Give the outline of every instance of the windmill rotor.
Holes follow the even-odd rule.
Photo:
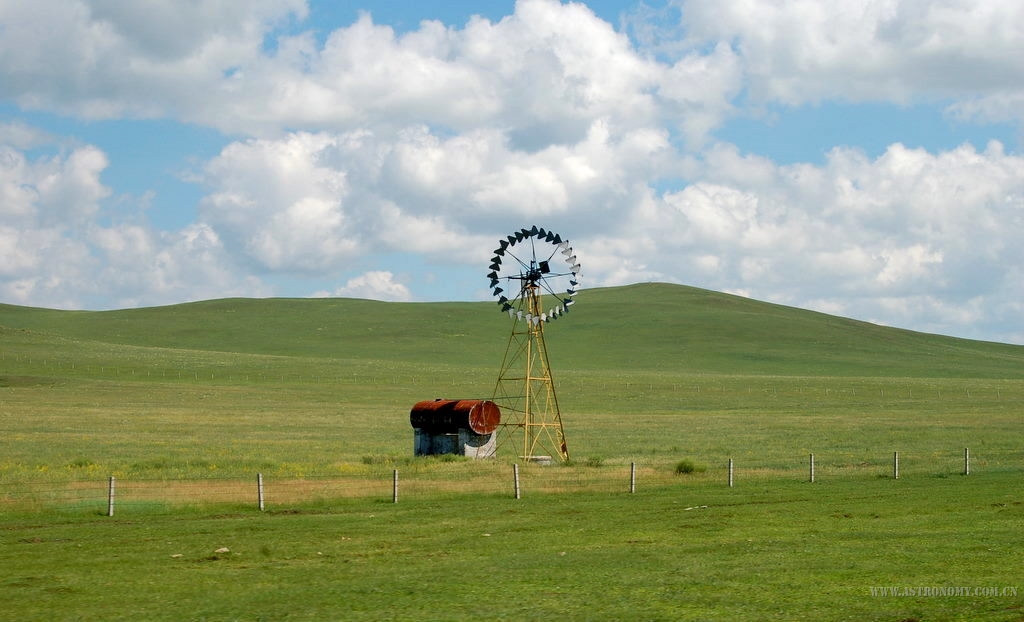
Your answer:
[[[575,296],[579,290],[581,266],[569,242],[554,232],[534,226],[530,229],[524,228],[499,241],[499,246],[494,251],[487,277],[500,310],[519,320],[529,314],[532,320],[548,322],[556,320],[565,315],[575,303]],[[530,297],[535,297],[540,313],[536,315],[527,303]]]

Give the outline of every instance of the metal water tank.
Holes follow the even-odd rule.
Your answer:
[[[468,400],[437,399],[415,403],[410,413],[410,422],[413,428],[421,429],[434,433],[454,433],[461,429],[470,429],[474,432],[481,435],[494,433],[500,422],[500,410],[496,404],[488,400]]]

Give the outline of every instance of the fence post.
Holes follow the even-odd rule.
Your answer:
[[[518,500],[520,497],[520,489],[519,466],[517,462],[513,466],[514,490],[514,498]]]
[[[115,477],[111,475],[108,482],[108,493],[107,516],[110,517],[114,516],[115,485]]]
[[[898,480],[899,478],[899,452],[894,450],[893,461],[893,479]]]
[[[812,452],[809,456],[809,481],[814,484],[815,481],[815,464],[814,455]]]
[[[964,475],[970,475],[970,455],[969,448],[964,448]]]
[[[263,478],[262,473],[257,473],[257,485],[258,507],[261,512],[265,510],[264,495],[264,489]]]
[[[393,503],[398,503],[399,485],[399,481],[398,470],[394,468],[393,473]]]
[[[728,486],[731,488],[734,484],[734,462],[732,458],[729,458],[728,463]]]
[[[630,494],[635,493],[636,487],[636,463],[631,461],[630,480]]]

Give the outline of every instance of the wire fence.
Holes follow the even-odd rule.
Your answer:
[[[167,359],[154,363],[151,356],[128,357],[121,361],[48,358],[31,354],[0,351],[0,363],[16,364],[19,374],[11,377],[14,383],[73,377],[130,380],[222,384],[321,384],[367,386],[419,386],[423,378],[423,370],[382,365],[369,371],[364,361],[355,369],[347,362],[318,361],[315,369],[281,365],[276,359],[247,362],[210,353],[169,354]],[[965,398],[982,401],[1018,401],[1024,391],[1018,379],[962,378],[857,378],[839,382],[835,379],[783,376],[764,379],[757,376],[700,374],[685,379],[665,377],[652,371],[653,379],[638,379],[636,371],[620,376],[579,371],[573,376],[559,377],[559,386],[568,391],[590,389],[597,381],[613,395],[636,397],[655,395],[712,396],[717,394],[763,396],[795,395],[810,400],[868,399],[894,401]],[[439,370],[436,377],[445,377],[451,385],[476,386],[478,378],[492,379],[493,369],[458,368],[457,375],[447,368],[434,366]],[[472,378],[471,382],[460,381],[460,377]],[[431,378],[430,386],[436,386],[436,378]],[[39,377],[20,374],[44,374]]]
[[[1024,451],[989,455],[965,448],[938,456],[893,451],[883,458],[851,464],[832,463],[809,453],[797,465],[781,468],[745,464],[733,458],[710,468],[686,459],[674,465],[575,465],[571,467],[490,463],[482,468],[466,463],[467,469],[432,471],[414,467],[407,469],[382,469],[366,474],[293,477],[264,476],[178,479],[109,476],[105,479],[19,482],[0,481],[0,516],[7,513],[67,511],[106,516],[178,511],[188,507],[249,509],[254,511],[283,510],[303,504],[334,503],[357,499],[394,503],[412,499],[450,499],[465,495],[487,495],[517,498],[527,495],[577,494],[630,494],[641,490],[678,486],[685,482],[700,481],[731,487],[747,481],[763,482],[778,479],[818,482],[854,476],[891,479],[980,474],[986,471],[1024,471]]]

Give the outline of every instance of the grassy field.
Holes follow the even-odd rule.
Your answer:
[[[1024,497],[1020,485],[1024,467],[1024,347],[919,334],[683,287],[656,284],[588,291],[569,318],[549,325],[547,337],[573,464],[524,468],[524,498],[509,495],[509,455],[487,464],[412,459],[408,408],[421,399],[489,397],[511,326],[489,303],[402,304],[347,300],[222,300],[160,308],[104,312],[69,312],[0,306],[0,619],[224,619],[685,619],[1024,620]],[[3,490],[91,487],[99,500],[109,474],[129,490],[140,482],[182,482],[182,501],[129,504],[108,519],[96,503],[76,504],[60,494],[25,504]],[[257,471],[268,477],[269,511],[257,513],[249,502],[194,503],[187,481],[251,481]],[[300,493],[324,481],[367,485],[368,495]],[[403,473],[403,498],[393,505],[388,496],[392,468]],[[639,492],[624,493],[629,463],[639,465]],[[699,466],[697,474],[676,475],[673,467],[685,458]],[[985,588],[941,596],[915,588]],[[725,487],[725,463],[735,460],[737,486]],[[901,480],[891,480],[892,452],[901,452]],[[807,483],[808,454],[815,453],[818,482]],[[972,449],[972,475],[962,476],[964,447]],[[897,586],[914,595],[882,595],[876,588]]]
[[[775,481],[733,488],[696,481],[629,494],[526,495],[519,501],[500,495],[418,498],[394,504],[360,500],[340,500],[261,514],[232,508],[107,519],[81,515],[19,516],[5,519],[0,550],[0,608],[10,620],[142,619],[153,620],[493,619],[754,620],[1019,620],[1022,614],[1024,562],[1019,554],[1024,513],[1017,474],[1002,473],[955,479],[858,480],[850,477],[824,484]]]

